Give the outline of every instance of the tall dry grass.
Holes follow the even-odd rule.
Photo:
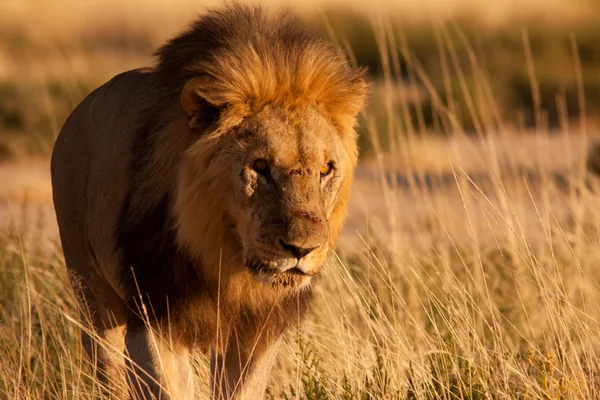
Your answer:
[[[435,24],[440,66],[444,71],[446,92],[437,92],[403,37],[402,29],[379,15],[373,21],[385,76],[371,101],[383,108],[383,123],[370,114],[361,116],[374,155],[359,167],[347,227],[316,292],[308,320],[287,335],[271,378],[269,397],[292,399],[592,399],[600,397],[600,368],[599,241],[598,182],[586,172],[586,154],[593,138],[585,120],[585,89],[579,67],[576,37],[572,41],[573,80],[579,83],[580,120],[562,119],[560,131],[547,130],[544,110],[535,102],[536,131],[526,133],[504,123],[497,110],[487,71],[474,50],[467,66],[454,58],[456,45],[472,47],[455,24]],[[0,239],[0,399],[93,399],[100,389],[79,343],[78,308],[68,284],[58,241],[40,247],[38,243],[45,221],[28,210]],[[434,111],[444,138],[426,128],[422,111],[398,86],[406,77],[433,97]],[[198,374],[197,398],[207,398],[207,357],[198,353],[193,361]],[[533,97],[537,99],[536,66],[531,59],[527,32],[521,34]],[[457,114],[457,100],[450,95],[452,87],[458,87],[475,132],[467,132]],[[464,82],[467,69],[478,77],[474,85]],[[559,107],[565,102],[557,95]]]

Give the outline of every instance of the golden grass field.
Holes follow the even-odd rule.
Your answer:
[[[568,113],[564,93],[556,92],[558,123],[550,127],[543,101],[536,100],[538,71],[553,66],[533,62],[527,31],[515,28],[523,45],[514,62],[522,63],[532,91],[534,127],[511,122],[497,105],[493,79],[468,36],[461,44],[471,56],[458,64],[453,58],[457,30],[450,17],[458,10],[489,20],[490,29],[514,29],[507,21],[515,14],[540,14],[561,26],[585,20],[600,9],[598,2],[536,1],[501,1],[483,2],[455,0],[439,7],[435,0],[407,2],[398,8],[438,35],[440,86],[414,56],[410,43],[395,47],[394,21],[374,12],[371,21],[382,64],[381,75],[374,76],[370,105],[361,118],[361,134],[365,149],[352,191],[347,224],[315,295],[308,320],[287,335],[271,378],[269,396],[278,399],[600,399],[600,181],[586,170],[586,159],[599,134],[586,80],[600,69],[581,68],[576,37],[564,35],[572,50],[564,78],[576,88],[577,113]],[[80,343],[77,305],[68,283],[53,213],[49,177],[49,150],[68,113],[88,92],[117,72],[151,63],[151,50],[203,8],[190,0],[173,5],[166,1],[53,2],[6,0],[0,5],[0,116],[6,123],[0,131],[0,154],[9,154],[0,165],[0,399],[93,399],[99,391]],[[199,399],[207,398],[208,367],[206,355],[195,354]],[[437,125],[426,126],[418,98],[430,98]],[[322,5],[312,0],[297,12],[319,16]],[[365,3],[355,0],[350,6],[367,13]],[[334,40],[347,43],[332,27]],[[456,89],[458,98],[449,95],[448,87]],[[382,10],[394,4],[381,2]]]

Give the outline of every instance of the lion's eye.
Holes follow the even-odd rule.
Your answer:
[[[268,163],[266,160],[262,159],[256,159],[252,164],[252,169],[253,169],[258,173],[264,175],[266,175],[268,171]]]
[[[333,163],[329,162],[331,163],[323,164],[320,169],[320,173],[321,177],[324,177],[330,174],[333,170]]]

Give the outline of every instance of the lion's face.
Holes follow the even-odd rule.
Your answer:
[[[318,271],[325,260],[329,246],[329,221],[344,174],[351,174],[352,167],[344,148],[339,134],[327,120],[311,107],[292,115],[268,108],[241,124],[227,140],[232,142],[222,144],[227,150],[227,157],[232,166],[228,169],[229,179],[236,194],[230,198],[226,206],[226,212],[232,220],[236,234],[241,243],[243,262],[258,279],[273,283],[306,284]]]
[[[208,264],[221,263],[227,267],[236,259],[257,279],[277,287],[304,287],[318,273],[325,260],[329,247],[333,242],[341,224],[340,210],[335,207],[346,197],[353,170],[353,160],[339,133],[329,121],[312,106],[291,112],[268,106],[259,113],[242,121],[228,132],[209,144],[202,137],[184,156],[179,198],[179,237]],[[221,249],[229,260],[207,261],[206,254],[218,254]],[[226,225],[225,232],[212,230],[216,222],[221,226]],[[219,249],[215,246],[228,247]]]
[[[293,46],[282,43],[259,52],[245,41],[242,45],[224,50],[195,68],[195,76],[184,84],[180,96],[181,108],[185,113],[193,144],[183,153],[174,208],[179,245],[186,248],[193,257],[202,263],[200,273],[213,282],[244,282],[240,288],[253,281],[248,274],[277,288],[306,286],[320,269],[341,228],[358,151],[354,126],[367,91],[361,71],[350,68],[341,54],[318,41],[312,47],[303,42]]]

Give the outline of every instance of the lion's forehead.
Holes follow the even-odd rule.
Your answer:
[[[341,141],[335,129],[325,118],[311,110],[307,110],[302,113],[294,113],[292,118],[280,111],[276,112],[269,110],[260,115],[250,124],[251,134],[256,139],[249,150],[263,154],[279,164],[292,166],[298,163],[309,165],[325,162],[329,158],[343,157]]]

